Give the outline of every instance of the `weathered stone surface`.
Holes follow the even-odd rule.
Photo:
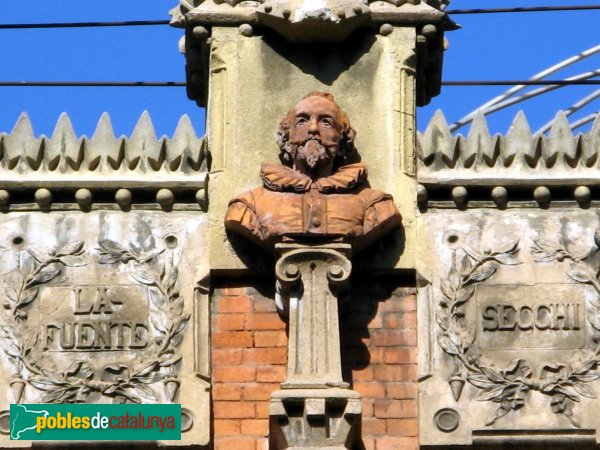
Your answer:
[[[108,114],[103,114],[92,137],[77,137],[67,114],[62,114],[51,137],[42,136],[36,137],[27,114],[21,115],[11,133],[0,135],[0,178],[4,190],[11,191],[22,191],[34,188],[58,189],[70,191],[74,189],[85,188],[93,190],[115,190],[119,188],[157,190],[161,188],[173,189],[177,192],[207,190],[207,163],[204,139],[197,137],[188,117],[182,116],[172,139],[165,136],[157,138],[149,115],[144,111],[130,137],[115,137]]]
[[[598,344],[600,333],[600,293],[598,278],[598,216],[594,213],[568,208],[545,211],[530,209],[513,210],[508,214],[497,211],[476,210],[467,212],[431,210],[419,218],[419,253],[417,267],[420,279],[419,298],[420,442],[424,445],[470,444],[474,442],[517,442],[524,438],[554,442],[571,437],[598,441],[600,427],[595,402],[599,372]]]
[[[288,389],[275,392],[272,397],[270,407],[270,444],[272,448],[283,449],[320,449],[347,450],[352,448],[357,437],[361,411],[360,395],[352,390],[331,388],[315,390],[309,389]]]
[[[411,65],[414,29],[396,29],[388,36],[357,36],[353,44],[325,52],[299,47],[282,46],[264,37],[243,37],[234,29],[218,27],[212,29],[211,72],[211,88],[213,92],[208,109],[207,135],[212,158],[210,198],[211,223],[222,223],[230,198],[256,185],[256,173],[263,161],[277,161],[278,151],[273,135],[281,118],[289,110],[290,98],[299,98],[313,90],[327,91],[337,97],[342,107],[352,119],[357,133],[356,145],[364,163],[368,164],[372,187],[392,194],[401,213],[407,237],[414,233],[414,210],[412,203],[415,186],[413,178],[412,154],[414,150],[411,134],[414,129],[413,79]],[[233,251],[223,229],[215,226],[211,231],[211,260],[217,270],[239,270],[249,266],[254,270],[267,270],[268,263],[261,264],[255,252],[245,254]],[[356,264],[374,267],[411,267],[413,255],[412,240],[395,233],[383,242],[386,252],[374,250],[360,259]],[[364,83],[365,89],[357,90],[356,83]],[[256,62],[268,64],[269,71]]]
[[[598,157],[599,148],[598,139],[600,128],[600,117],[590,132],[573,135],[564,112],[559,112],[547,137],[532,133],[524,113],[519,111],[506,135],[490,136],[485,117],[481,113],[476,116],[467,137],[460,135],[452,136],[443,114],[438,110],[424,133],[416,133],[419,149],[417,161],[419,182],[425,185],[438,186],[492,186],[496,185],[513,186],[574,186],[585,185],[596,186],[598,182],[597,172],[600,161]]]
[[[184,410],[182,421],[188,428],[182,435],[182,441],[164,443],[172,446],[207,444],[209,439],[209,386],[205,380],[208,375],[208,302],[198,284],[208,271],[205,236],[207,216],[196,212],[133,211],[128,213],[112,211],[77,212],[56,211],[49,214],[38,212],[12,212],[4,215],[0,223],[0,282],[3,293],[3,307],[0,316],[0,386],[0,404],[19,403],[67,403],[71,402],[104,403],[140,402],[145,403],[181,403]],[[7,435],[1,434],[0,446],[10,446]]]

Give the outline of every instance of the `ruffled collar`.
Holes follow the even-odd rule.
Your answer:
[[[324,177],[315,181],[311,180],[308,176],[286,166],[268,163],[263,163],[261,170],[261,175],[265,188],[274,191],[291,191],[300,193],[309,191],[314,184],[320,193],[326,194],[347,192],[351,190],[361,183],[367,180],[367,169],[365,165],[360,163],[355,163],[340,167],[337,172],[328,177]]]

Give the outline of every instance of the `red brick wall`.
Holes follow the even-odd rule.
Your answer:
[[[285,378],[287,359],[287,339],[285,322],[277,314],[273,300],[260,295],[252,289],[228,288],[214,292],[212,310],[212,358],[214,438],[214,448],[218,450],[262,450],[267,448],[269,401],[271,392],[278,389]]]
[[[376,284],[361,285],[353,294],[352,299],[345,309],[341,324],[342,358],[345,377],[362,396],[362,439],[365,450],[412,450],[418,448],[417,376],[416,296],[413,289],[398,289],[389,294],[385,288]]]
[[[341,328],[342,358],[344,377],[363,398],[362,441],[354,450],[418,449],[416,362],[416,297],[413,289],[400,288],[395,290],[370,280],[366,283],[354,282],[351,299],[342,311]],[[267,448],[269,395],[284,381],[287,361],[287,338],[285,324],[277,314],[273,300],[260,294],[253,288],[225,288],[214,291],[212,307],[212,355],[214,446],[217,450],[262,450]]]

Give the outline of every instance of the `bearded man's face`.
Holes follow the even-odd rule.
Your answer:
[[[338,107],[327,98],[316,96],[311,96],[299,102],[294,109],[294,114],[289,132],[289,142],[295,167],[301,171],[304,167],[310,171],[332,167],[333,160],[338,150],[341,136],[340,111]]]

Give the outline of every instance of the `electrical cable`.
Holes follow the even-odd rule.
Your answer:
[[[0,24],[0,29],[25,29],[48,28],[73,28],[96,27],[135,26],[169,25],[170,20],[140,20],[138,21],[118,21],[96,22],[76,22],[54,23],[35,23],[13,24]],[[563,11],[573,11],[600,10],[600,5],[577,5],[573,6],[551,6],[529,7],[495,8],[463,9],[451,9],[444,11],[450,15],[496,13],[542,12]]]
[[[450,15],[469,14],[502,13],[540,12],[565,11],[599,10],[600,10],[600,5],[576,5],[574,6],[551,6],[529,7],[493,8],[465,9],[446,10],[445,12]]]
[[[164,25],[169,24],[170,20],[144,20],[142,21],[123,21],[101,22],[84,22],[62,23],[39,23],[17,24],[0,24],[0,29],[25,29],[48,28],[74,28],[97,27],[133,26]]]
[[[177,81],[0,81],[0,87],[185,87],[187,82]],[[571,80],[567,79],[563,80],[541,80],[537,81],[527,80],[493,80],[471,81],[443,81],[441,84],[445,86],[458,86],[462,87],[471,86],[533,85],[554,86],[556,87],[574,85],[600,85],[600,80],[576,79]],[[600,72],[590,72],[591,76],[598,76]]]

